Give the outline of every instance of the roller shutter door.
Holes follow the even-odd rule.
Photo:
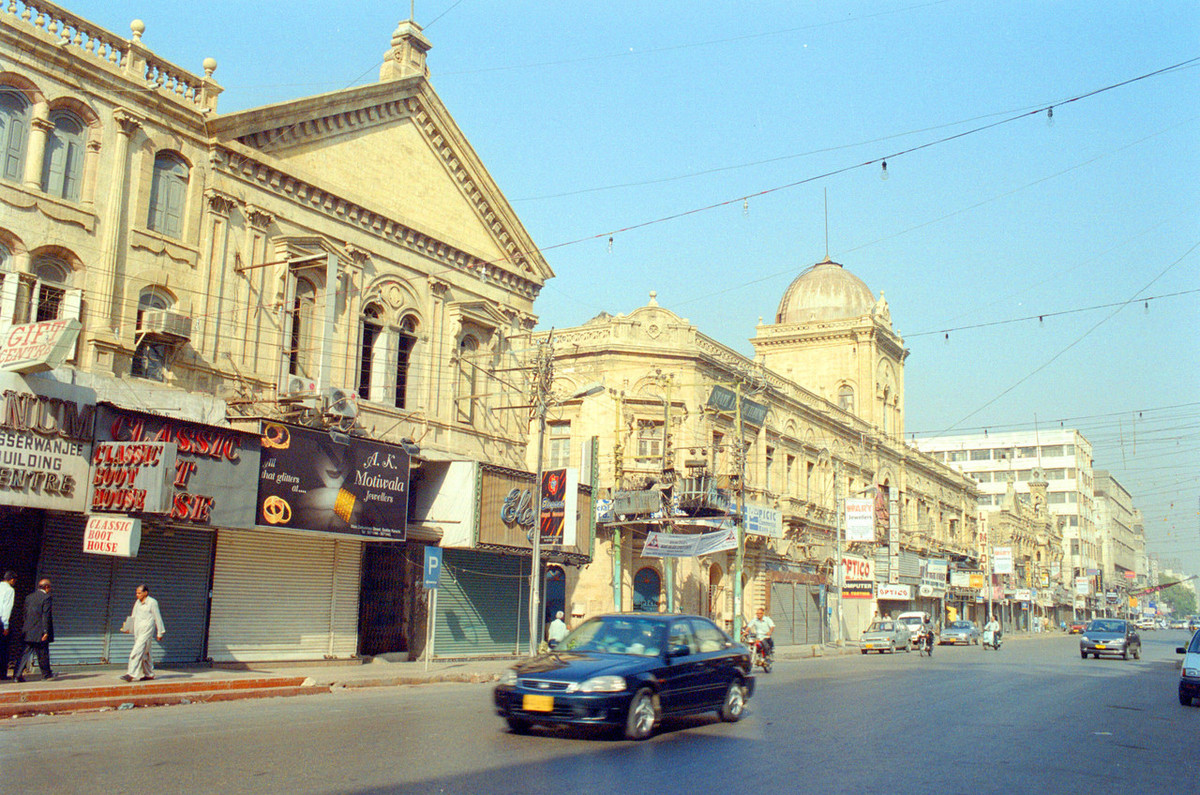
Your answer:
[[[528,616],[528,588],[529,562],[523,558],[464,550],[446,549],[437,597],[434,657],[457,657],[509,655],[527,652],[529,643]]]
[[[215,661],[272,661],[352,658],[356,655],[359,583],[361,567],[362,543],[354,538],[330,538],[246,530],[222,530],[217,536],[208,656]]]
[[[777,645],[816,644],[824,642],[820,587],[783,581],[771,583],[770,613],[776,625],[774,636]]]
[[[167,631],[161,643],[152,644],[154,661],[165,663],[185,663],[203,660],[213,533],[203,530],[144,528],[137,558],[123,558],[83,553],[82,546],[85,517],[47,512],[39,573],[53,582],[55,641],[51,648],[53,662],[61,664],[103,664],[127,660],[133,638],[118,631],[133,604],[135,587],[144,582],[158,601]]]

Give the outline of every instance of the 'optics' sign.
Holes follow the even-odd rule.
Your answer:
[[[32,373],[52,370],[61,365],[72,351],[81,327],[80,321],[73,319],[63,319],[13,326],[0,335],[0,369],[20,373]]]

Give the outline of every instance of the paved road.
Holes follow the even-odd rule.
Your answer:
[[[1147,633],[1142,661],[1080,660],[1076,639],[1059,635],[1007,643],[1001,651],[940,647],[932,660],[912,654],[852,656],[780,663],[761,683],[744,721],[732,726],[706,716],[672,722],[647,743],[632,743],[601,736],[555,732],[526,737],[509,734],[490,708],[490,686],[464,684],[372,689],[298,698],[196,705],[8,721],[0,728],[0,767],[7,792],[405,792],[520,793],[577,790],[700,794],[713,791],[990,793],[1113,790],[1143,793],[1191,792],[1200,776],[1200,708],[1178,706],[1174,647],[1185,639],[1181,633]]]

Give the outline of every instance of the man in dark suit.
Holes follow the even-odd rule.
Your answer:
[[[52,679],[54,675],[50,666],[49,645],[54,639],[52,608],[51,585],[49,579],[43,578],[38,583],[38,588],[27,596],[24,603],[25,611],[23,628],[24,650],[15,673],[17,682],[25,682],[24,675],[36,652],[39,667],[42,672],[44,680]]]

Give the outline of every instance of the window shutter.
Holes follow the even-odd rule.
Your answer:
[[[15,273],[10,272],[4,274],[3,280],[0,284],[0,321],[9,321],[16,322],[16,307],[20,277]]]
[[[23,165],[23,154],[25,135],[25,121],[21,118],[9,114],[5,149],[3,153],[3,176],[6,180],[15,181],[20,181],[22,177]]]
[[[164,175],[165,199],[163,206],[164,227],[161,231],[166,235],[177,238],[181,237],[182,227],[182,216],[184,197],[186,186],[186,179],[172,173]]]
[[[72,288],[65,291],[59,315],[60,319],[74,319],[82,322],[82,290]],[[78,336],[68,359],[75,360],[79,351],[79,338]],[[79,335],[82,336],[82,328]]]
[[[67,154],[67,144],[58,130],[54,130],[47,138],[42,179],[42,187],[43,191],[55,196],[63,196]]]

